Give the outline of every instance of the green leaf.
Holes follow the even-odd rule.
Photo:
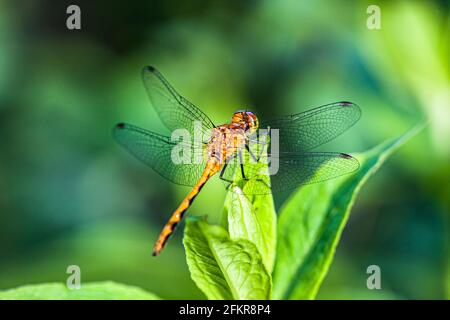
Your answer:
[[[209,225],[206,221],[194,221],[189,218],[186,224],[183,242],[185,246],[188,266],[193,280],[209,299],[270,299],[271,291],[271,277],[265,268],[260,255],[254,244],[246,240],[232,241],[226,230],[221,227]]]
[[[61,283],[52,283],[32,285],[28,285],[4,291],[0,291],[0,300],[126,300],[130,299],[137,300],[154,300],[159,299],[157,296],[151,293],[147,292],[140,288],[111,282],[92,283],[82,284],[80,289],[68,289],[66,285]]]
[[[253,243],[259,251],[266,269],[271,273],[274,265],[276,247],[276,214],[274,206],[273,199],[271,194],[263,195],[252,195],[254,196],[245,195],[242,190],[238,186],[234,186],[228,193],[225,202],[225,211],[227,218],[227,224],[230,237],[233,240],[244,239]],[[243,188],[245,192],[248,185]]]
[[[224,210],[222,217],[222,226],[228,229],[231,240],[245,239],[253,243],[259,251],[266,269],[271,273],[275,262],[276,244],[276,213],[270,186],[270,181],[268,171],[268,164],[261,161],[252,165],[250,161],[250,153],[245,153],[244,158],[247,158],[248,168],[253,172],[260,172],[261,174],[249,180],[242,179],[241,170],[237,170],[235,177],[235,182],[230,188],[225,199]],[[257,154],[261,151],[254,149],[252,153]],[[264,148],[263,152],[267,152]]]
[[[399,138],[386,142],[362,154],[356,155],[361,165],[359,170],[354,174],[331,180],[322,183],[305,186],[294,193],[280,211],[278,229],[277,259],[273,275],[274,281],[274,299],[314,299],[332,261],[337,244],[349,216],[350,210],[360,189],[367,180],[393,152],[424,127],[418,126]]]

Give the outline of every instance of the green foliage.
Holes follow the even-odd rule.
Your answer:
[[[351,208],[360,189],[370,176],[375,173],[387,158],[404,143],[422,129],[420,125],[397,139],[390,140],[364,153],[356,155],[362,165],[357,173],[328,181],[303,187],[297,190],[282,207],[277,229],[275,209],[271,195],[259,195],[247,196],[248,191],[253,189],[252,182],[240,181],[229,190],[224,207],[223,226],[210,225],[206,221],[192,218],[188,219],[185,229],[184,242],[188,266],[193,280],[208,299],[303,299],[314,299],[331,264],[337,244],[350,214]],[[78,290],[70,290],[62,284],[46,284],[26,286],[6,291],[0,292],[0,299],[158,299],[156,296],[141,289],[111,282],[85,284]],[[273,297],[272,294],[272,270],[275,262],[273,277]]]
[[[267,270],[272,272],[275,259],[276,241],[276,214],[271,194],[265,195],[252,196],[251,199],[238,188],[240,187],[234,186],[232,192],[228,192],[225,202],[224,211],[224,215],[227,219],[227,224],[230,237],[232,240],[245,239],[253,243],[261,254],[262,260]],[[244,186],[244,193],[248,186]]]
[[[14,289],[4,291],[0,291],[0,300],[101,300],[126,300],[130,299],[137,300],[155,300],[160,298],[155,295],[137,287],[120,284],[112,282],[100,282],[96,283],[82,284],[81,289],[68,289],[66,285],[59,283],[52,283],[33,285],[22,286]]]
[[[197,222],[189,221],[186,226],[184,242],[186,250],[187,260],[192,278],[209,299],[270,299],[272,283],[270,275],[274,265],[276,245],[276,214],[270,190],[265,186],[267,195],[260,195],[248,196],[249,191],[254,188],[253,181],[238,181],[237,185],[233,185],[228,193],[225,201],[222,221],[228,232],[222,227],[208,225],[205,221]]]
[[[384,143],[364,153],[355,156],[360,160],[360,168],[357,173],[318,184],[306,186],[300,189],[289,199],[281,210],[278,228],[277,264],[274,273],[274,297],[278,299],[310,299],[314,298],[331,264],[337,244],[350,214],[351,208],[360,189],[370,176],[375,173],[387,158],[404,143],[422,128],[418,127],[398,138]]]
[[[322,183],[309,185],[297,190],[285,204],[281,211],[277,230],[278,241],[276,263],[274,273],[274,299],[313,299],[331,264],[338,241],[349,216],[351,208],[360,189],[367,180],[393,152],[423,128],[417,127],[399,138],[388,141],[364,153],[356,155],[362,165],[357,173]],[[268,270],[271,270],[275,252],[274,247],[276,239],[273,230],[276,220],[272,199],[265,196],[254,196],[250,199],[244,195],[239,187],[235,186],[227,195],[224,212],[227,218],[222,219],[228,227],[228,232],[222,227],[209,225],[204,221],[189,221],[186,226],[184,242],[186,249],[187,261],[193,280],[209,299],[266,299],[270,297],[271,279]]]
[[[188,264],[192,278],[209,299],[269,299],[271,292],[271,278],[262,261],[261,256],[256,247],[252,242],[242,239],[233,241],[222,227],[209,225],[204,221],[190,221],[186,224],[184,242]]]

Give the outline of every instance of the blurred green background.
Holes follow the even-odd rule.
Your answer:
[[[262,118],[304,111],[310,107],[346,99],[359,104],[363,111],[363,118],[347,133],[321,148],[328,151],[355,152],[363,151],[389,138],[397,136],[424,119],[430,119],[429,127],[392,157],[362,190],[338,248],[335,260],[317,298],[357,299],[362,298],[411,299],[450,298],[449,222],[450,218],[450,134],[449,5],[447,1],[298,1],[184,2],[171,0],[126,2],[94,1],[58,1],[0,2],[0,130],[1,136],[0,169],[0,289],[41,282],[65,282],[67,265],[80,265],[82,282],[109,280],[140,286],[164,298],[205,298],[189,278],[182,245],[182,226],[159,258],[151,258],[151,248],[159,230],[188,190],[166,181],[122,150],[112,139],[111,130],[115,123],[124,121],[161,133],[166,132],[149,102],[140,78],[141,67],[155,65],[181,93],[204,110],[217,124],[229,121],[232,112],[243,107],[253,110]],[[215,180],[206,186],[190,211],[190,215],[208,215],[210,222],[218,221],[225,194],[223,184]],[[80,5],[82,29],[71,31],[66,28],[66,7],[71,4]],[[366,268],[372,264],[380,265],[383,290],[368,291]],[[366,26],[368,4],[378,4],[381,9],[381,30],[369,30]],[[276,199],[277,207],[283,203],[281,197]]]

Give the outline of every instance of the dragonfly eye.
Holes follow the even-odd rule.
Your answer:
[[[245,111],[246,121],[247,123],[250,128],[254,130],[259,128],[259,122],[257,117],[254,113],[247,111],[246,113]]]

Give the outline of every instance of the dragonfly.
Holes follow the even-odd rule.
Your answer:
[[[337,152],[312,152],[311,150],[337,137],[357,122],[362,114],[358,105],[345,101],[337,102],[317,107],[307,111],[270,120],[260,120],[252,111],[238,110],[233,114],[230,121],[221,125],[215,125],[204,112],[177,92],[156,68],[148,66],[142,69],[142,79],[151,103],[165,126],[173,132],[180,129],[192,135],[200,135],[200,142],[195,146],[186,143],[186,147],[190,154],[199,156],[196,161],[178,163],[173,159],[174,149],[186,142],[174,141],[171,137],[146,130],[128,123],[118,123],[113,130],[113,136],[118,143],[138,159],[153,169],[163,177],[176,184],[192,187],[190,191],[173,213],[159,235],[154,246],[152,255],[156,256],[162,251],[173,232],[205,184],[216,174],[230,186],[236,181],[258,181],[245,191],[255,195],[295,189],[302,185],[320,182],[354,172],[359,168],[359,162],[349,154]],[[276,174],[267,174],[262,178],[261,163],[268,159],[275,160],[278,164]],[[276,153],[271,143],[276,131],[278,137]],[[262,139],[258,139],[258,131],[266,129]]]

